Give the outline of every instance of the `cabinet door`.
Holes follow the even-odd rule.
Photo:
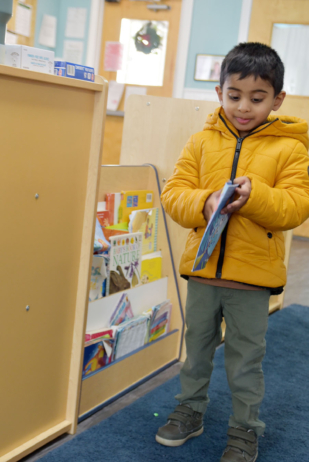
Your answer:
[[[309,25],[309,1],[281,0],[253,0],[251,18],[248,41],[256,41],[271,45],[273,26],[275,23],[284,24],[290,24]],[[303,118],[309,122],[309,96],[287,95],[286,99],[277,114],[282,114],[299,117]],[[309,237],[309,219],[294,231],[294,235]]]

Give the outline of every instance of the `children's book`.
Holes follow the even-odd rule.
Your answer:
[[[118,224],[119,206],[120,206],[121,198],[121,193],[119,192],[117,193],[107,193],[105,198],[106,206],[106,210],[108,210],[109,214],[109,225],[114,225]]]
[[[82,378],[84,379],[101,369],[105,366],[113,361],[114,357],[115,338],[110,338],[108,339],[101,339],[93,343],[86,345],[84,349],[84,356]]]
[[[128,234],[129,232],[127,223],[117,223],[119,224],[103,227],[105,228],[102,228],[103,233],[106,239],[109,240],[110,237],[115,236],[119,236],[123,234]]]
[[[117,337],[116,341],[114,358],[116,360],[125,355],[130,353],[135,350],[141,347],[146,343],[148,338],[149,318],[147,315],[139,315],[130,320],[123,323],[118,326],[117,331]]]
[[[93,252],[94,254],[98,254],[107,253],[110,247],[110,243],[109,242],[105,237],[103,233],[102,228],[98,220],[98,218],[96,218],[95,236],[94,241],[94,245]]]
[[[151,342],[155,340],[159,337],[169,332],[170,321],[171,317],[172,304],[171,304],[170,300],[166,300],[144,312],[144,314],[149,316],[150,322],[149,321],[148,341]]]
[[[120,298],[119,302],[118,302],[114,311],[109,321],[109,325],[112,326],[117,326],[123,322],[133,318],[134,316],[129,298],[127,294],[128,293],[123,293]]]
[[[107,295],[126,290],[141,284],[140,276],[141,272],[142,242],[142,232],[132,233],[124,235],[110,237],[110,248],[109,252],[110,260],[108,269],[106,291],[106,295]]]
[[[130,233],[139,231],[143,233],[142,255],[149,253],[155,252],[157,249],[157,236],[158,224],[159,208],[153,208],[147,209],[137,210],[132,212],[129,217],[130,221],[128,227]]]
[[[92,264],[90,282],[89,301],[93,301],[99,299],[103,297],[103,285],[104,281],[107,277],[106,266],[106,258],[102,255],[93,255],[92,260]]]
[[[162,256],[161,251],[155,251],[157,252],[150,253],[142,256],[141,269],[141,280],[142,284],[149,283],[147,282],[152,282],[161,278],[162,272]]]
[[[153,207],[153,191],[149,190],[137,190],[133,191],[121,191],[121,200],[118,211],[118,222],[121,223],[126,222],[124,223],[129,223],[129,216],[134,210],[138,210],[145,209]]]
[[[235,190],[239,185],[238,184],[234,184],[230,181],[228,181],[223,188],[219,199],[218,206],[216,210],[213,214],[207,226],[204,234],[200,243],[199,247],[194,263],[192,271],[196,271],[204,269],[216,245],[219,240],[220,236],[224,229],[229,219],[230,214],[221,215],[221,211],[226,205],[229,200],[233,197]]]
[[[109,214],[111,213],[107,210],[106,209],[106,203],[105,201],[103,202],[98,202],[97,207],[97,213],[96,215],[101,226],[101,227],[105,227],[110,225],[110,219]]]
[[[115,338],[116,328],[114,327],[110,327],[106,328],[102,328],[97,330],[86,332],[85,337],[85,343],[93,343],[99,339],[110,339]]]

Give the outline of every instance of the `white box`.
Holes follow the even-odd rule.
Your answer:
[[[0,63],[10,66],[44,73],[54,75],[54,52],[48,50],[37,48],[21,45],[0,45]]]

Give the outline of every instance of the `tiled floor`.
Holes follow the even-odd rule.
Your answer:
[[[309,267],[309,239],[294,238],[292,244],[289,268],[288,271],[288,282],[285,291],[284,307],[295,303],[309,306],[309,285],[308,281]],[[119,399],[79,424],[77,431],[78,434],[110,416],[114,413],[136,400],[167,380],[178,374],[181,367],[181,363],[177,363]],[[22,462],[33,462],[38,460],[48,452],[75,437],[70,435],[64,435],[48,445],[29,456],[22,459]]]

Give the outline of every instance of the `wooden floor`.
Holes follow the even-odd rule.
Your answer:
[[[308,282],[309,266],[309,239],[294,237],[292,244],[290,262],[288,274],[288,282],[285,291],[284,307],[295,303],[309,306],[309,286]],[[85,430],[105,419],[128,405],[166,381],[178,374],[182,364],[177,363],[140,386],[79,424],[77,430],[77,434],[81,433]],[[21,460],[24,462],[32,462],[37,461],[46,454],[74,437],[70,435],[64,435],[31,455]]]

